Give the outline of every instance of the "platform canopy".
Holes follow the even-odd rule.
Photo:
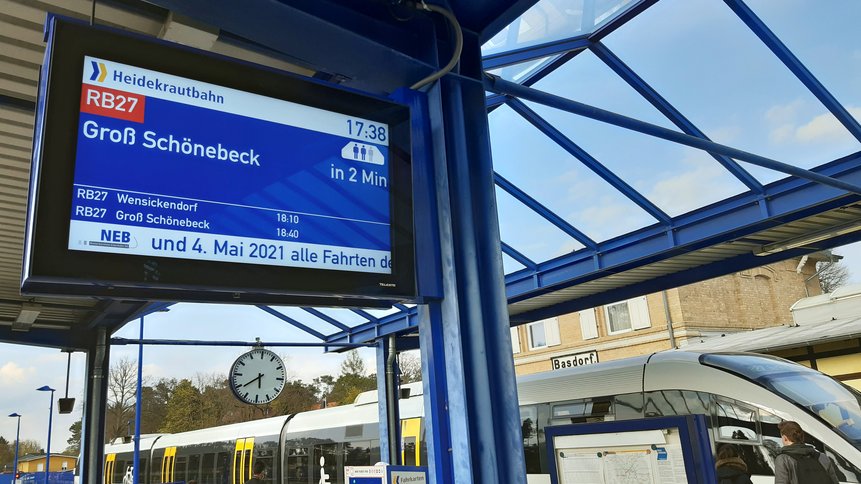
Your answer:
[[[852,0],[770,2],[755,0],[451,0],[448,4],[466,35],[466,56],[481,46],[484,72],[451,73],[483,83],[487,98],[507,296],[512,324],[524,323],[693,282],[861,240],[861,89],[861,37],[854,34],[861,6]],[[47,12],[96,22],[384,95],[415,82],[446,61],[437,58],[452,42],[451,29],[442,17],[384,0],[149,0],[0,0],[0,341],[85,349],[93,329],[105,326],[111,332],[138,315],[165,306],[161,302],[21,297],[19,291],[36,89],[44,48],[42,28]],[[359,343],[395,333],[408,335],[417,328],[416,308],[399,304],[388,311],[303,308],[260,308],[324,341]]]

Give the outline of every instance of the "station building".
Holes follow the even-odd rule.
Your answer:
[[[46,454],[21,456],[18,460],[18,471],[24,473],[45,472]],[[58,472],[71,471],[75,470],[77,457],[61,454],[51,454],[50,465],[50,472]]]
[[[721,337],[726,334],[775,327],[787,327],[794,322],[789,308],[803,298],[822,294],[816,272],[816,263],[824,260],[822,256],[812,255],[804,259],[796,258],[660,292],[535,322],[510,329],[517,374],[527,374],[653,353]]]

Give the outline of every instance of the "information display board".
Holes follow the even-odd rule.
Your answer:
[[[409,110],[398,104],[150,40],[144,40],[53,18],[39,100],[23,293],[97,294],[128,297],[255,302],[314,302],[316,298],[331,299],[327,304],[353,305],[362,300],[409,300],[415,297],[412,224]]]
[[[545,434],[548,444],[548,460],[551,484],[688,484],[693,483],[710,484],[715,482],[715,472],[708,429],[704,414],[554,426],[545,428]]]

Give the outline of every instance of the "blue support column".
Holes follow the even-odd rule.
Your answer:
[[[431,94],[431,104],[438,102],[438,110],[431,108],[432,129],[437,135],[435,151],[439,231],[441,236],[443,298],[421,309],[419,320],[423,366],[425,373],[425,410],[432,483],[526,483],[525,466],[515,374],[512,356],[491,156],[483,85],[478,79],[445,77]],[[480,57],[477,39],[468,34],[460,73],[480,74]]]
[[[399,434],[397,426],[399,421],[397,404],[395,399],[394,408],[389,408],[390,403],[387,397],[389,390],[386,377],[389,352],[386,344],[387,338],[382,338],[377,341],[376,350],[376,361],[378,396],[379,405],[378,409],[380,428],[379,440],[380,446],[380,459],[388,464],[395,465],[399,464],[396,460],[392,460],[392,456],[399,451],[397,444],[393,446],[392,442],[399,443]],[[390,412],[394,412],[394,419],[391,418]],[[395,423],[394,429],[391,424],[393,419]]]
[[[107,334],[105,328],[98,328],[96,337],[92,339],[93,343],[87,352],[87,373],[89,377],[86,383],[84,405],[84,412],[82,420],[81,449],[81,474],[80,483],[85,484],[101,484],[103,471],[104,434],[109,366],[109,347],[107,343]]]

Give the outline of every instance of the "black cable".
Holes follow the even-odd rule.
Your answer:
[[[442,69],[420,80],[409,88],[416,90],[439,79],[452,70],[458,64],[463,46],[463,36],[460,25],[456,18],[450,11],[434,5],[428,5],[423,0],[415,4],[415,8],[438,13],[444,16],[451,24],[455,34],[455,46],[454,51],[450,60]]]
[[[92,0],[91,13],[89,21],[89,25],[94,27],[95,14],[96,4],[96,0]]]

